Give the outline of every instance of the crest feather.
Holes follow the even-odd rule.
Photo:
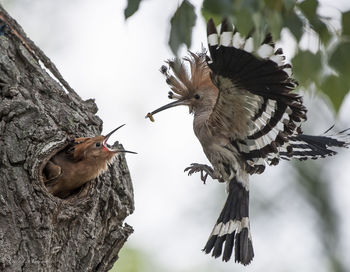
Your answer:
[[[189,55],[181,59],[177,58],[170,60],[166,61],[170,69],[161,68],[161,72],[166,76],[166,81],[172,90],[176,95],[171,95],[170,98],[181,99],[185,99],[193,96],[195,91],[200,88],[208,86],[212,87],[213,85],[210,78],[210,70],[206,62],[206,56],[205,51],[198,53],[194,53],[189,51]]]

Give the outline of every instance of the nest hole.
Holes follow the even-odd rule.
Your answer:
[[[65,176],[64,169],[59,165],[59,161],[63,159],[70,160],[71,146],[68,144],[62,148],[54,152],[46,159],[44,161],[41,168],[41,176],[44,186],[49,193],[56,197],[63,199],[70,199],[78,197],[82,197],[87,195],[91,186],[91,182],[87,182],[77,188],[66,190],[55,190],[60,186],[60,182],[68,182]]]

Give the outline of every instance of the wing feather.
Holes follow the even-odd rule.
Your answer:
[[[278,147],[286,145],[289,136],[301,133],[300,124],[306,120],[306,109],[303,105],[301,97],[292,92],[297,85],[296,81],[291,78],[291,65],[284,63],[285,58],[281,49],[276,50],[271,35],[267,35],[262,44],[254,51],[252,38],[245,39],[239,33],[234,31],[232,25],[226,20],[222,21],[220,34],[219,35],[212,20],[207,25],[209,50],[211,58],[207,63],[212,72],[211,77],[212,81],[220,91],[212,113],[209,119],[209,125],[214,133],[219,128],[222,134],[230,138],[231,143],[235,145],[247,161],[251,173],[264,171],[264,160],[268,160],[271,164],[277,164],[279,159]]]

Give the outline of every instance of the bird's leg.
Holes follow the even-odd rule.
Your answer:
[[[201,179],[205,185],[206,182],[206,178],[207,180],[208,175],[213,179],[217,179],[221,182],[221,178],[216,175],[215,174],[213,168],[209,166],[204,164],[192,163],[191,166],[188,167],[184,169],[184,172],[188,171],[188,174],[189,176],[193,174],[194,173],[200,172],[201,176]]]

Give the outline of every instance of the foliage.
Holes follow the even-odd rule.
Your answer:
[[[165,272],[163,271],[169,272],[173,272],[178,271],[173,267],[165,267],[161,264],[155,261],[154,256],[150,255],[141,249],[125,246],[119,251],[119,257],[117,261],[109,272]],[[199,271],[204,272],[214,271],[220,271],[210,265],[206,265],[206,267],[191,267],[185,270],[187,272],[195,272]]]
[[[110,272],[122,271],[127,272],[137,272],[141,271],[143,272],[152,271],[156,272],[157,271],[161,271],[161,269],[154,264],[152,262],[150,257],[145,255],[145,253],[140,250],[124,246],[121,250],[119,254],[119,259],[114,265],[112,269]]]
[[[320,16],[318,12],[320,5],[318,0],[307,0],[300,2],[292,0],[203,0],[201,8],[201,15],[206,21],[211,17],[218,25],[224,16],[230,18],[240,32],[246,35],[255,29],[253,36],[255,41],[261,41],[267,32],[271,32],[274,39],[279,41],[282,29],[288,29],[293,36],[297,46],[297,52],[292,60],[295,76],[301,87],[308,89],[311,84],[316,86],[319,91],[329,98],[335,111],[337,112],[350,88],[350,61],[350,11],[340,12],[340,29],[336,29],[331,23],[334,18]],[[184,0],[175,12],[171,20],[171,28],[169,40],[169,45],[174,54],[177,54],[178,50],[183,43],[190,48],[192,31],[196,21],[196,16],[194,7],[189,0]],[[303,48],[301,40],[311,36],[319,42],[316,52]],[[135,13],[141,0],[128,0],[128,5],[125,11],[125,19]]]
[[[169,45],[173,52],[176,53],[183,42],[189,48],[191,44],[191,33],[196,21],[196,15],[194,10],[194,6],[188,1],[184,0],[181,5],[180,5],[171,19],[171,29],[169,41]]]
[[[344,265],[340,256],[341,249],[339,243],[341,238],[339,222],[340,221],[339,216],[336,211],[336,207],[332,198],[330,183],[325,178],[325,174],[322,170],[322,164],[319,162],[307,161],[309,162],[294,162],[294,168],[297,177],[296,180],[299,184],[298,189],[315,213],[315,224],[319,225],[318,234],[322,247],[328,258],[329,266],[329,271],[340,272],[344,272],[347,270]]]
[[[139,7],[141,0],[128,0],[128,2],[127,6],[124,11],[124,13],[125,19],[126,19],[133,15],[139,8]]]

